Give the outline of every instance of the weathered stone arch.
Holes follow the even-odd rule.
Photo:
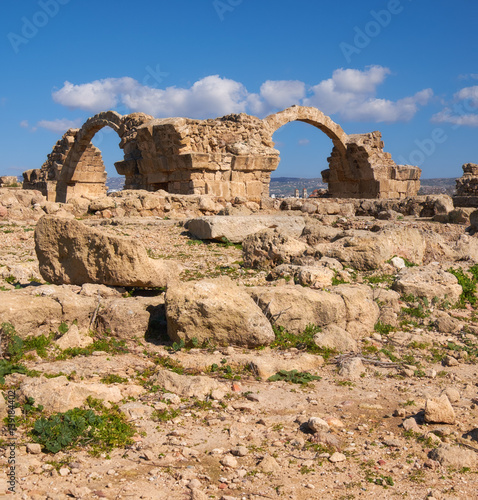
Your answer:
[[[279,151],[274,148],[273,133],[291,120],[308,123],[322,131],[332,140],[333,148],[329,159],[329,169],[322,171],[322,177],[328,184],[328,195],[334,197],[373,198],[401,198],[416,194],[419,187],[420,168],[410,166],[396,165],[389,153],[384,152],[380,132],[347,135],[340,126],[316,108],[294,106],[262,119],[242,113],[228,115],[217,119],[195,120],[184,118],[155,119],[149,115],[137,113],[122,116],[112,111],[100,113],[87,120],[81,129],[69,129],[57,143],[40,169],[24,172],[24,187],[41,190],[49,199],[64,202],[74,196],[98,197],[106,193],[106,174],[100,151],[90,143],[96,132],[109,125],[120,137],[119,147],[125,152],[123,160],[115,163],[116,172],[125,176],[125,189],[165,190],[171,193],[218,196],[230,200],[241,197],[258,202],[268,196],[270,175],[279,165]]]
[[[339,151],[345,155],[347,147],[348,136],[338,124],[337,124],[329,117],[316,108],[299,106],[292,106],[284,110],[266,117],[263,121],[265,125],[269,130],[271,137],[281,127],[293,121],[299,121],[311,124],[319,129],[327,135],[332,141],[334,145]]]
[[[123,116],[113,111],[107,111],[98,114],[88,119],[76,133],[74,137],[74,141],[65,157],[58,180],[56,188],[56,201],[63,202],[76,194],[96,197],[106,194],[106,173],[100,150],[93,145],[91,141],[97,132],[107,126],[116,131],[121,141],[122,137],[121,132],[123,121]]]

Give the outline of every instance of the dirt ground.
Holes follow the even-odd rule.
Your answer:
[[[142,385],[144,392],[118,404],[137,403],[136,413],[127,417],[135,430],[133,443],[93,457],[88,445],[53,453],[26,452],[33,420],[21,415],[24,402],[20,400],[16,438],[16,498],[29,499],[103,498],[180,499],[297,499],[471,499],[478,498],[477,467],[452,467],[432,458],[432,450],[447,443],[461,450],[478,452],[478,317],[473,306],[446,309],[446,314],[463,325],[456,332],[439,332],[435,327],[438,305],[428,304],[418,313],[403,299],[399,325],[388,332],[378,327],[359,342],[358,352],[351,355],[362,359],[363,369],[355,379],[339,375],[340,356],[336,353],[323,354],[324,365],[307,372],[321,378],[304,383],[261,380],[251,367],[265,357],[287,366],[292,359],[301,367],[302,348],[269,347],[250,351],[237,347],[214,347],[176,348],[157,339],[140,338],[134,331],[121,353],[94,352],[91,356],[74,356],[59,360],[56,346],[48,344],[45,357],[32,353],[22,361],[30,371],[67,376],[73,382]],[[242,251],[239,245],[200,242],[191,238],[180,221],[149,218],[101,220],[95,219],[83,221],[113,234],[128,236],[141,242],[155,258],[178,260],[184,267],[181,280],[195,280],[226,275],[243,285],[275,285],[266,279],[269,272],[242,267]],[[34,222],[4,221],[0,226],[0,296],[16,288],[33,287],[42,282],[34,249]],[[185,376],[203,376],[216,380],[223,389],[223,397],[201,397],[174,395],[153,384],[155,369],[166,369]],[[426,401],[448,390],[456,417],[455,424],[434,424],[423,422]],[[355,273],[353,281],[387,289],[395,271],[386,266],[379,271]],[[465,232],[464,226],[410,220],[405,223],[432,230],[452,239]],[[18,373],[5,376],[4,392],[17,388],[29,375]],[[312,432],[307,423],[312,416],[327,421],[328,432]],[[6,471],[9,457],[8,433],[4,427],[0,461]],[[364,217],[347,223],[351,227],[364,227],[378,222]],[[409,417],[415,417],[419,429],[406,431],[402,423]],[[5,476],[0,479],[0,490],[10,497]],[[116,383],[111,375],[122,379]]]

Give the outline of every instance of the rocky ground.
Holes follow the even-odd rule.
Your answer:
[[[28,211],[12,203],[0,221],[0,316],[2,328],[3,419],[12,400],[17,404],[14,434],[4,426],[0,461],[6,471],[14,439],[16,496],[27,499],[100,498],[241,499],[464,498],[478,498],[478,317],[476,310],[478,239],[467,231],[467,224],[442,223],[433,212],[426,217],[380,210],[375,215],[309,214],[310,210],[269,211],[270,222],[259,222],[245,209],[230,207],[247,219],[229,216],[227,229],[217,229],[222,222],[202,217],[200,223],[165,215],[75,214],[84,226],[109,238],[123,237],[133,245],[143,246],[149,260],[174,263],[177,275],[161,287],[106,286],[102,284],[53,284],[41,276],[33,233],[39,216],[60,209],[37,198]],[[74,408],[90,409],[106,421],[105,432],[92,433],[94,419],[82,428],[75,416],[71,427],[47,438],[47,418]],[[61,439],[79,428],[75,446],[62,445]],[[61,214],[73,220],[74,210],[60,206]],[[0,489],[8,495],[8,479],[0,479]]]

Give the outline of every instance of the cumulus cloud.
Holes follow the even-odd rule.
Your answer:
[[[338,114],[342,120],[359,121],[406,121],[411,119],[417,111],[419,106],[427,104],[433,93],[430,89],[422,90],[413,96],[394,101],[376,98],[377,88],[391,73],[389,68],[376,65],[361,70],[355,69],[336,69],[331,77],[309,88],[304,82],[293,80],[267,80],[261,85],[258,93],[249,92],[242,83],[215,75],[206,76],[185,89],[173,86],[162,89],[149,87],[129,77],[117,78],[110,78],[77,85],[67,82],[52,94],[54,101],[67,107],[93,112],[124,107],[129,111],[141,111],[158,117],[183,116],[194,118],[208,118],[233,113],[248,112],[261,117],[295,104],[317,107],[327,114]]]
[[[431,121],[434,123],[449,123],[455,126],[459,126],[478,127],[478,86],[474,86],[470,87],[465,87],[454,94],[452,102],[447,104],[442,111],[432,116]]]
[[[474,86],[470,87],[466,87],[455,93],[454,98],[457,100],[469,100],[473,106],[477,107],[478,105],[478,86]]]
[[[19,125],[21,126],[19,127],[25,128],[29,128],[29,122],[26,120],[22,120],[24,121],[21,121]]]
[[[62,88],[53,92],[52,96],[54,101],[70,108],[75,108],[95,112],[114,108],[121,104],[126,106],[132,111],[142,111],[158,117],[177,116],[186,116],[194,118],[202,118],[230,113],[238,113],[246,110],[247,92],[242,84],[233,80],[221,78],[217,75],[211,75],[196,82],[189,88],[170,87],[163,89],[148,87],[129,77],[117,78],[110,78],[77,85],[66,81]]]
[[[438,113],[432,116],[431,121],[434,123],[449,123],[457,126],[461,126],[478,127],[478,114],[469,113],[459,114],[454,113],[451,108],[446,108]]]
[[[139,85],[137,81],[132,78],[126,77],[121,78],[110,78],[99,80],[84,84],[76,85],[66,81],[61,89],[57,90],[52,93],[53,100],[58,103],[72,109],[82,109],[88,111],[96,112],[113,108],[118,104],[119,96],[126,93],[131,92]]]
[[[62,134],[71,128],[78,128],[83,124],[81,119],[74,120],[64,119],[56,119],[51,121],[47,120],[42,120],[37,123],[36,127],[33,128],[34,131],[38,128],[42,128],[46,129],[55,133]]]
[[[390,69],[379,66],[372,66],[363,71],[351,69],[339,69],[333,72],[332,78],[322,81],[311,89],[312,95],[304,100],[304,104],[317,107],[327,114],[338,114],[343,119],[353,121],[366,121],[385,122],[408,121],[416,114],[419,105],[426,105],[433,95],[433,91],[429,89],[422,90],[413,96],[394,101],[374,97],[379,86],[390,73]]]

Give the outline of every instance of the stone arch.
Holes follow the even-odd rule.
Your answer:
[[[356,183],[355,173],[351,171],[350,159],[348,153],[349,141],[349,137],[340,126],[329,117],[316,108],[299,106],[292,106],[280,112],[270,115],[263,120],[266,129],[270,135],[272,142],[272,135],[281,127],[293,121],[299,121],[307,123],[319,129],[332,140],[333,146],[331,154],[327,159],[329,164],[329,169],[323,170],[321,174],[324,182],[328,183],[328,189],[329,195],[333,196],[337,194],[337,187],[344,183]]]
[[[106,111],[89,118],[75,134],[74,141],[65,157],[56,188],[56,202],[65,202],[71,197],[77,195],[84,195],[96,197],[106,194],[106,173],[100,150],[93,145],[91,141],[97,132],[107,126],[114,130],[122,140],[123,116],[113,111]]]
[[[335,147],[345,156],[346,153],[348,137],[341,127],[337,124],[329,117],[316,108],[299,106],[292,106],[284,110],[266,117],[263,121],[269,131],[271,136],[281,127],[293,121],[299,121],[311,124],[319,129],[327,135],[332,141]]]

